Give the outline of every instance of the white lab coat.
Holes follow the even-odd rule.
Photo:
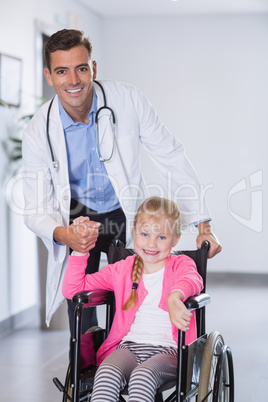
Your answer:
[[[174,191],[185,184],[184,197],[188,191],[189,199],[181,202],[179,206],[184,211],[189,211],[183,217],[183,223],[189,223],[211,218],[206,205],[193,195],[200,191],[200,185],[194,170],[185,156],[182,144],[168,132],[167,128],[162,124],[152,106],[144,96],[134,87],[120,83],[104,81],[103,85],[107,100],[107,105],[114,110],[116,122],[116,140],[115,149],[112,159],[104,164],[127,219],[127,246],[130,246],[132,222],[137,208],[148,195],[140,168],[140,146],[143,145],[147,153],[155,161],[156,171],[166,182],[169,171]],[[68,173],[68,164],[64,134],[59,113],[57,96],[53,102],[50,114],[49,129],[51,143],[55,159],[58,163],[57,170],[53,166],[46,133],[47,113],[49,102],[42,106],[26,128],[23,139],[25,222],[28,227],[42,239],[48,250],[47,280],[46,289],[46,321],[48,326],[52,316],[64,299],[61,290],[62,282],[67,262],[68,248],[62,245],[58,245],[53,242],[53,232],[56,226],[65,226],[69,224],[70,199],[71,198]],[[104,157],[109,156],[112,148],[112,140],[111,125],[107,124],[103,127],[100,118],[99,137],[101,152]],[[98,107],[103,106],[103,98],[102,93],[98,85],[94,84],[98,99]]]

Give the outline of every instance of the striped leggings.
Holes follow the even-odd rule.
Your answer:
[[[124,342],[102,362],[98,369],[95,377],[91,402],[118,402],[120,392],[128,383],[128,402],[153,402],[155,399],[156,390],[165,382],[174,380],[176,378],[177,362],[177,349],[170,347],[155,346],[144,344],[137,344],[133,342]]]

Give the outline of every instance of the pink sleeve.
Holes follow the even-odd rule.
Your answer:
[[[186,256],[182,256],[179,264],[184,269],[179,269],[178,274],[177,280],[173,287],[172,286],[171,292],[175,290],[180,290],[184,295],[183,302],[189,297],[194,296],[199,294],[203,288],[203,281],[197,270],[195,263],[192,259]]]
[[[87,282],[85,274],[85,270],[87,265],[87,261],[89,254],[78,257],[69,255],[68,263],[64,277],[63,281],[62,290],[63,296],[68,299],[72,299],[73,295],[82,291],[87,290]]]

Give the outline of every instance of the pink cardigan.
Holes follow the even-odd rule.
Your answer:
[[[143,301],[147,293],[143,283],[143,277],[142,275],[137,289],[138,301],[134,309],[123,311],[122,307],[130,294],[132,286],[132,269],[135,256],[131,256],[124,260],[108,265],[100,271],[90,275],[85,275],[85,271],[88,255],[81,257],[69,256],[69,260],[63,282],[62,292],[64,297],[71,299],[74,294],[87,290],[104,289],[114,291],[116,303],[116,311],[111,330],[107,338],[97,352],[97,363],[100,364],[104,359],[108,355],[117,347],[122,339],[128,332],[134,320],[136,313]],[[191,296],[198,295],[203,287],[202,277],[198,273],[194,261],[190,258],[184,255],[170,255],[167,260],[165,268],[161,300],[160,299],[159,307],[168,312],[167,303],[167,298],[172,290],[181,290],[184,294],[184,301]],[[195,315],[193,316],[190,323],[189,330],[186,334],[186,344],[190,343],[196,339],[196,326]],[[178,329],[172,324],[172,332],[174,340],[178,343]]]

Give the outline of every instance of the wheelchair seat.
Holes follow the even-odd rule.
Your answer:
[[[209,242],[204,242],[200,250],[176,251],[175,254],[185,254],[194,260],[198,271],[203,279],[204,287],[200,295],[186,299],[185,304],[188,309],[196,312],[197,339],[189,345],[185,345],[185,335],[184,331],[179,331],[178,346],[177,378],[173,381],[163,384],[157,391],[155,402],[184,402],[194,400],[198,402],[234,402],[234,378],[232,352],[229,346],[225,345],[222,335],[217,330],[206,335],[205,324],[205,308],[211,302],[210,297],[206,292],[207,258]],[[109,334],[115,310],[115,302],[113,292],[101,290],[78,293],[71,300],[77,304],[74,317],[75,323],[74,335],[71,339],[71,353],[64,386],[56,377],[52,380],[63,395],[63,402],[90,402],[94,379],[97,368],[95,358],[95,354],[99,347]],[[84,308],[88,308],[99,305],[106,305],[106,322],[105,329],[95,327],[85,334],[81,335],[82,312]],[[136,252],[130,249],[125,249],[119,241],[114,241],[110,246],[108,256],[108,263],[111,264],[123,259]],[[127,395],[127,385],[120,395],[120,402],[126,401],[123,395]],[[170,390],[167,399],[164,399],[163,391]]]

